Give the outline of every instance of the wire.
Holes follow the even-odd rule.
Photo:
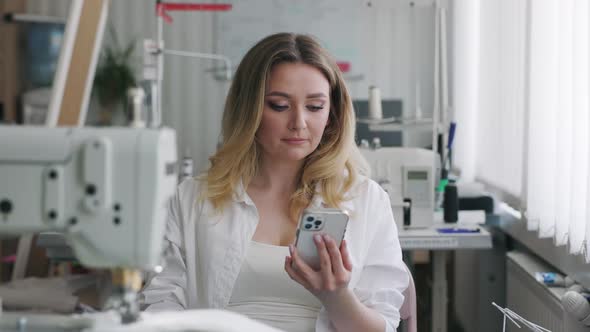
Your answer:
[[[494,302],[491,304],[496,307],[504,316],[503,325],[503,332],[507,331],[506,330],[506,318],[510,319],[517,327],[522,328],[515,320],[519,321],[521,323],[526,326],[531,330],[535,332],[552,332],[552,331],[542,327],[527,320],[515,312],[508,308],[503,308],[498,305]]]

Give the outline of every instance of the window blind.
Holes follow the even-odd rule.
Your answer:
[[[467,72],[453,68],[454,79],[460,83],[468,75],[478,75],[478,96],[474,115],[465,116],[466,109],[456,110],[455,115],[459,127],[464,121],[466,126],[476,117],[478,132],[465,131],[461,139],[475,141],[476,151],[463,155],[455,161],[461,171],[473,172],[476,177],[520,197],[529,229],[537,231],[541,238],[553,238],[556,245],[567,245],[572,254],[584,253],[589,262],[590,216],[590,108],[589,101],[590,55],[589,50],[590,32],[590,10],[587,0],[501,0],[497,1],[479,1],[479,39],[473,43],[480,45],[479,63]],[[460,106],[461,92],[455,91],[453,103]],[[454,14],[461,15],[462,11],[455,9]],[[466,26],[455,25],[455,30]],[[456,6],[461,6],[462,1],[457,1]]]

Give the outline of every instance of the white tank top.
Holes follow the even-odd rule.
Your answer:
[[[306,332],[315,331],[315,323],[322,303],[302,286],[291,279],[284,269],[285,256],[289,255],[287,246],[277,246],[251,241],[247,249],[246,256],[236,281],[227,309],[248,316],[248,317],[282,330],[289,331]]]

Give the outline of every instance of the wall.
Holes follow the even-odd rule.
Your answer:
[[[207,165],[207,156],[214,152],[219,132],[221,115],[224,97],[229,83],[215,81],[212,76],[204,72],[213,65],[210,61],[179,58],[170,59],[165,59],[163,98],[163,123],[178,130],[179,152],[183,154],[187,153],[194,158],[197,166],[201,169]],[[115,29],[120,44],[125,45],[132,40],[137,40],[134,62],[139,76],[142,63],[142,44],[144,38],[155,38],[155,1],[135,0],[111,1],[109,16],[109,24]],[[212,15],[200,13],[174,13],[174,24],[165,26],[164,39],[168,48],[208,52],[213,52],[212,30],[213,24]],[[28,12],[67,17],[70,0],[31,0],[28,5]],[[105,31],[105,43],[110,37],[110,32]]]
[[[354,98],[365,99],[369,84],[381,87],[383,98],[403,99],[406,116],[413,116],[416,103],[416,77],[419,78],[423,117],[431,116],[433,103],[434,9],[429,5],[432,1],[421,0],[416,2],[421,8],[414,17],[408,1],[372,1],[372,8],[364,19],[365,34],[356,42],[365,61],[364,80],[350,81],[349,87]],[[203,171],[208,165],[208,156],[214,152],[219,136],[224,97],[229,87],[229,82],[217,81],[209,71],[220,64],[207,60],[176,58],[166,58],[164,70],[163,122],[177,130],[180,154],[187,153],[194,158],[196,168]],[[142,39],[155,36],[154,1],[136,0],[111,1],[109,19],[122,45],[131,40],[137,40],[135,63],[138,71],[142,63],[141,53]],[[220,36],[219,31],[215,31],[216,23],[215,13],[173,13],[174,23],[165,27],[164,37],[167,48],[212,53],[218,48],[213,36]],[[69,0],[31,0],[28,4],[28,12],[67,16]],[[430,133],[410,137],[418,143],[430,141]],[[412,29],[413,19],[416,23],[416,30]],[[447,4],[448,0],[442,0],[442,4]],[[414,48],[412,40],[417,41]],[[108,30],[104,36],[109,36]]]

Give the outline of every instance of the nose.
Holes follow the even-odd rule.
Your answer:
[[[291,116],[289,127],[292,130],[302,130],[306,129],[306,114],[304,106],[299,106],[295,108],[294,108],[292,113]]]

